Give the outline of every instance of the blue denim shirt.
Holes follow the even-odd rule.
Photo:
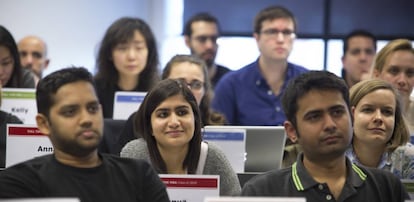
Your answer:
[[[306,68],[290,63],[288,65],[285,79],[283,84],[281,93],[279,95],[275,95],[260,72],[258,60],[236,71],[226,74],[216,85],[214,98],[212,102],[213,109],[224,114],[227,120],[230,125],[282,125],[286,118],[282,108],[281,99],[283,93],[289,81],[299,75],[308,71]]]
[[[377,167],[378,169],[387,170],[391,172],[395,175],[401,179],[414,179],[414,145],[410,143],[405,144],[407,145],[400,146],[390,154],[386,153],[382,154],[381,160]],[[354,163],[358,165],[363,165],[357,158],[351,146],[346,152],[347,157]]]

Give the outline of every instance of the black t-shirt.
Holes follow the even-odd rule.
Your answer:
[[[12,124],[22,124],[22,121],[20,120],[15,116],[9,113],[3,112],[5,111],[0,111],[0,168],[4,168],[5,166],[5,161],[6,143],[7,125],[8,123]]]
[[[169,202],[165,186],[156,173],[146,161],[126,158],[122,158],[111,155],[101,154],[102,164],[93,168],[76,168],[62,164],[55,159],[53,155],[42,156],[11,167],[5,170],[0,172],[0,198],[51,197],[74,197],[79,198],[83,202],[109,202],[120,201],[124,202],[135,201]]]

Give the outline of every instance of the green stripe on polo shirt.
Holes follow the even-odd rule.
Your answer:
[[[352,162],[352,167],[353,169],[359,176],[362,180],[365,180],[367,176],[360,168],[353,163]]]
[[[295,185],[298,191],[302,191],[304,190],[303,186],[300,181],[299,177],[297,173],[297,163],[295,162],[292,166],[292,177]]]
[[[35,92],[22,92],[12,91],[8,91],[6,92],[2,92],[2,96],[3,98],[7,98],[11,99],[9,98],[26,99],[35,99],[36,97]]]

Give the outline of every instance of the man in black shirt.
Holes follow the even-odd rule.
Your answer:
[[[409,197],[400,181],[392,173],[380,170],[360,167],[352,163],[346,158],[345,153],[350,144],[353,132],[351,122],[348,88],[343,80],[330,72],[322,71],[311,71],[297,77],[289,83],[282,99],[282,105],[287,117],[284,126],[288,137],[293,141],[297,141],[304,151],[298,157],[296,162],[289,168],[270,172],[257,176],[245,184],[242,191],[243,196],[268,196],[305,197],[308,202],[333,201],[381,201],[388,202],[395,201],[402,202]]]
[[[84,68],[77,68],[73,67],[54,72],[38,82],[36,93],[36,98],[38,113],[36,117],[37,125],[41,133],[48,136],[54,148],[53,154],[40,157],[18,164],[0,172],[0,198],[67,197],[79,198],[82,202],[111,201],[150,201],[169,202],[165,186],[148,163],[141,161],[102,154],[98,154],[97,147],[102,138],[103,122],[102,110],[94,89],[92,75]]]

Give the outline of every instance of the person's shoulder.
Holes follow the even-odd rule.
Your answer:
[[[43,168],[48,166],[53,160],[53,154],[49,154],[47,155],[41,156],[13,165],[0,172],[0,175],[8,175],[8,173],[18,173],[20,174],[35,173],[39,172]]]
[[[33,73],[29,70],[25,68],[22,68],[22,79],[21,84],[22,82],[22,88],[35,88],[35,81]]]
[[[217,70],[219,72],[227,72],[231,71],[231,69],[222,65],[216,64]]]
[[[1,116],[0,120],[4,120],[5,123],[9,123],[22,124],[23,122],[16,116],[10,113],[0,110],[0,118]]]
[[[149,163],[145,160],[142,159],[126,158],[111,154],[106,153],[102,153],[100,154],[103,161],[104,162],[114,165],[128,166],[139,167],[149,167]]]
[[[129,141],[122,149],[120,155],[121,157],[136,158],[140,158],[145,154],[147,153],[148,148],[146,143],[144,139],[143,138],[140,138]]]
[[[278,169],[273,170],[265,172],[266,173],[259,174],[253,177],[244,184],[243,188],[245,191],[252,188],[258,190],[265,192],[267,192],[272,189],[279,189],[279,191],[288,187],[291,187],[289,186],[292,170],[291,172],[291,167],[287,167],[289,168]]]
[[[224,153],[220,147],[216,144],[212,142],[204,142],[207,143],[208,147],[208,157],[217,159],[217,158],[219,159],[226,158],[225,154]]]
[[[356,166],[362,171],[361,175],[365,175],[365,180],[370,181],[372,181],[378,183],[378,185],[382,186],[383,185],[390,185],[392,186],[401,184],[400,179],[392,173],[388,171],[379,169],[361,166],[355,165]]]
[[[296,64],[292,63],[288,63],[288,68],[295,72],[302,73],[308,72],[309,70],[309,69],[303,66]]]

